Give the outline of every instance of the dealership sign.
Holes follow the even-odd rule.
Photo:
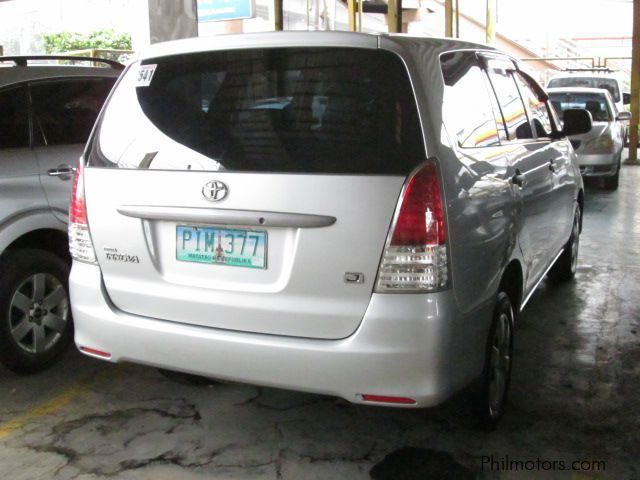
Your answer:
[[[255,0],[197,0],[197,14],[198,22],[220,21],[238,19],[251,18],[255,16]]]

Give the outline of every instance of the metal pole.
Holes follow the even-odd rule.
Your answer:
[[[605,57],[603,67],[605,68],[609,68],[608,63],[609,60],[630,60],[633,58],[631,57]]]
[[[632,117],[629,127],[630,128],[629,143],[629,154],[625,164],[634,165],[639,165],[637,152],[638,138],[638,129],[640,109],[640,0],[634,0],[633,9],[633,28],[632,51],[631,84],[631,100],[630,109]]]
[[[486,43],[490,44],[494,43],[495,39],[495,20],[496,0],[486,0]]]
[[[579,61],[583,60],[590,61],[592,68],[596,68],[595,58],[591,57],[528,57],[524,58],[520,58],[521,61]]]
[[[456,38],[460,38],[460,26],[459,5],[459,0],[456,0],[455,5],[455,18],[456,34]]]
[[[388,29],[388,33],[397,33],[396,26],[397,26],[396,11],[395,4],[395,0],[387,0],[387,16],[386,14]]]
[[[398,33],[402,32],[402,0],[388,0],[387,15],[388,32],[392,33]]]
[[[362,25],[363,5],[363,0],[358,0],[358,31],[361,32],[362,32]]]
[[[273,0],[273,26],[275,31],[281,31],[284,29],[283,20],[283,0]]]
[[[453,37],[453,6],[452,4],[453,0],[445,0],[445,37]]]
[[[356,0],[348,0],[348,7],[349,27],[349,31],[354,32],[356,31],[356,13],[357,9]]]

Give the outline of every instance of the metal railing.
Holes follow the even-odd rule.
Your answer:
[[[124,69],[124,65],[114,60],[96,57],[85,57],[66,55],[22,55],[18,56],[4,56],[0,57],[0,62],[12,62],[18,67],[27,66],[30,61],[41,61],[43,60],[50,61],[83,62],[98,63],[106,64],[108,67],[120,70]]]

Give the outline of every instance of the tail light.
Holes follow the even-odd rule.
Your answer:
[[[441,195],[437,168],[434,162],[428,161],[410,176],[405,186],[385,248],[379,268],[375,292],[426,292],[439,290],[448,286],[448,256]]]
[[[96,259],[87,221],[82,169],[82,160],[78,165],[73,177],[71,200],[69,212],[69,250],[74,260],[95,264]]]

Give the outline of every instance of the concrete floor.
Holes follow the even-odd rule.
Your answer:
[[[198,387],[181,385],[167,379],[154,369],[130,365],[114,365],[89,359],[72,350],[55,368],[37,376],[19,377],[0,369],[0,478],[5,479],[198,479],[439,479],[499,478],[504,479],[640,479],[640,333],[640,188],[640,167],[625,167],[617,193],[588,187],[578,275],[575,282],[561,287],[542,285],[523,314],[516,329],[516,351],[509,410],[496,432],[484,433],[470,429],[464,401],[458,398],[440,407],[425,411],[406,411],[357,406],[333,398],[233,384]],[[605,472],[496,471],[482,466],[483,455],[499,461],[606,461]]]

